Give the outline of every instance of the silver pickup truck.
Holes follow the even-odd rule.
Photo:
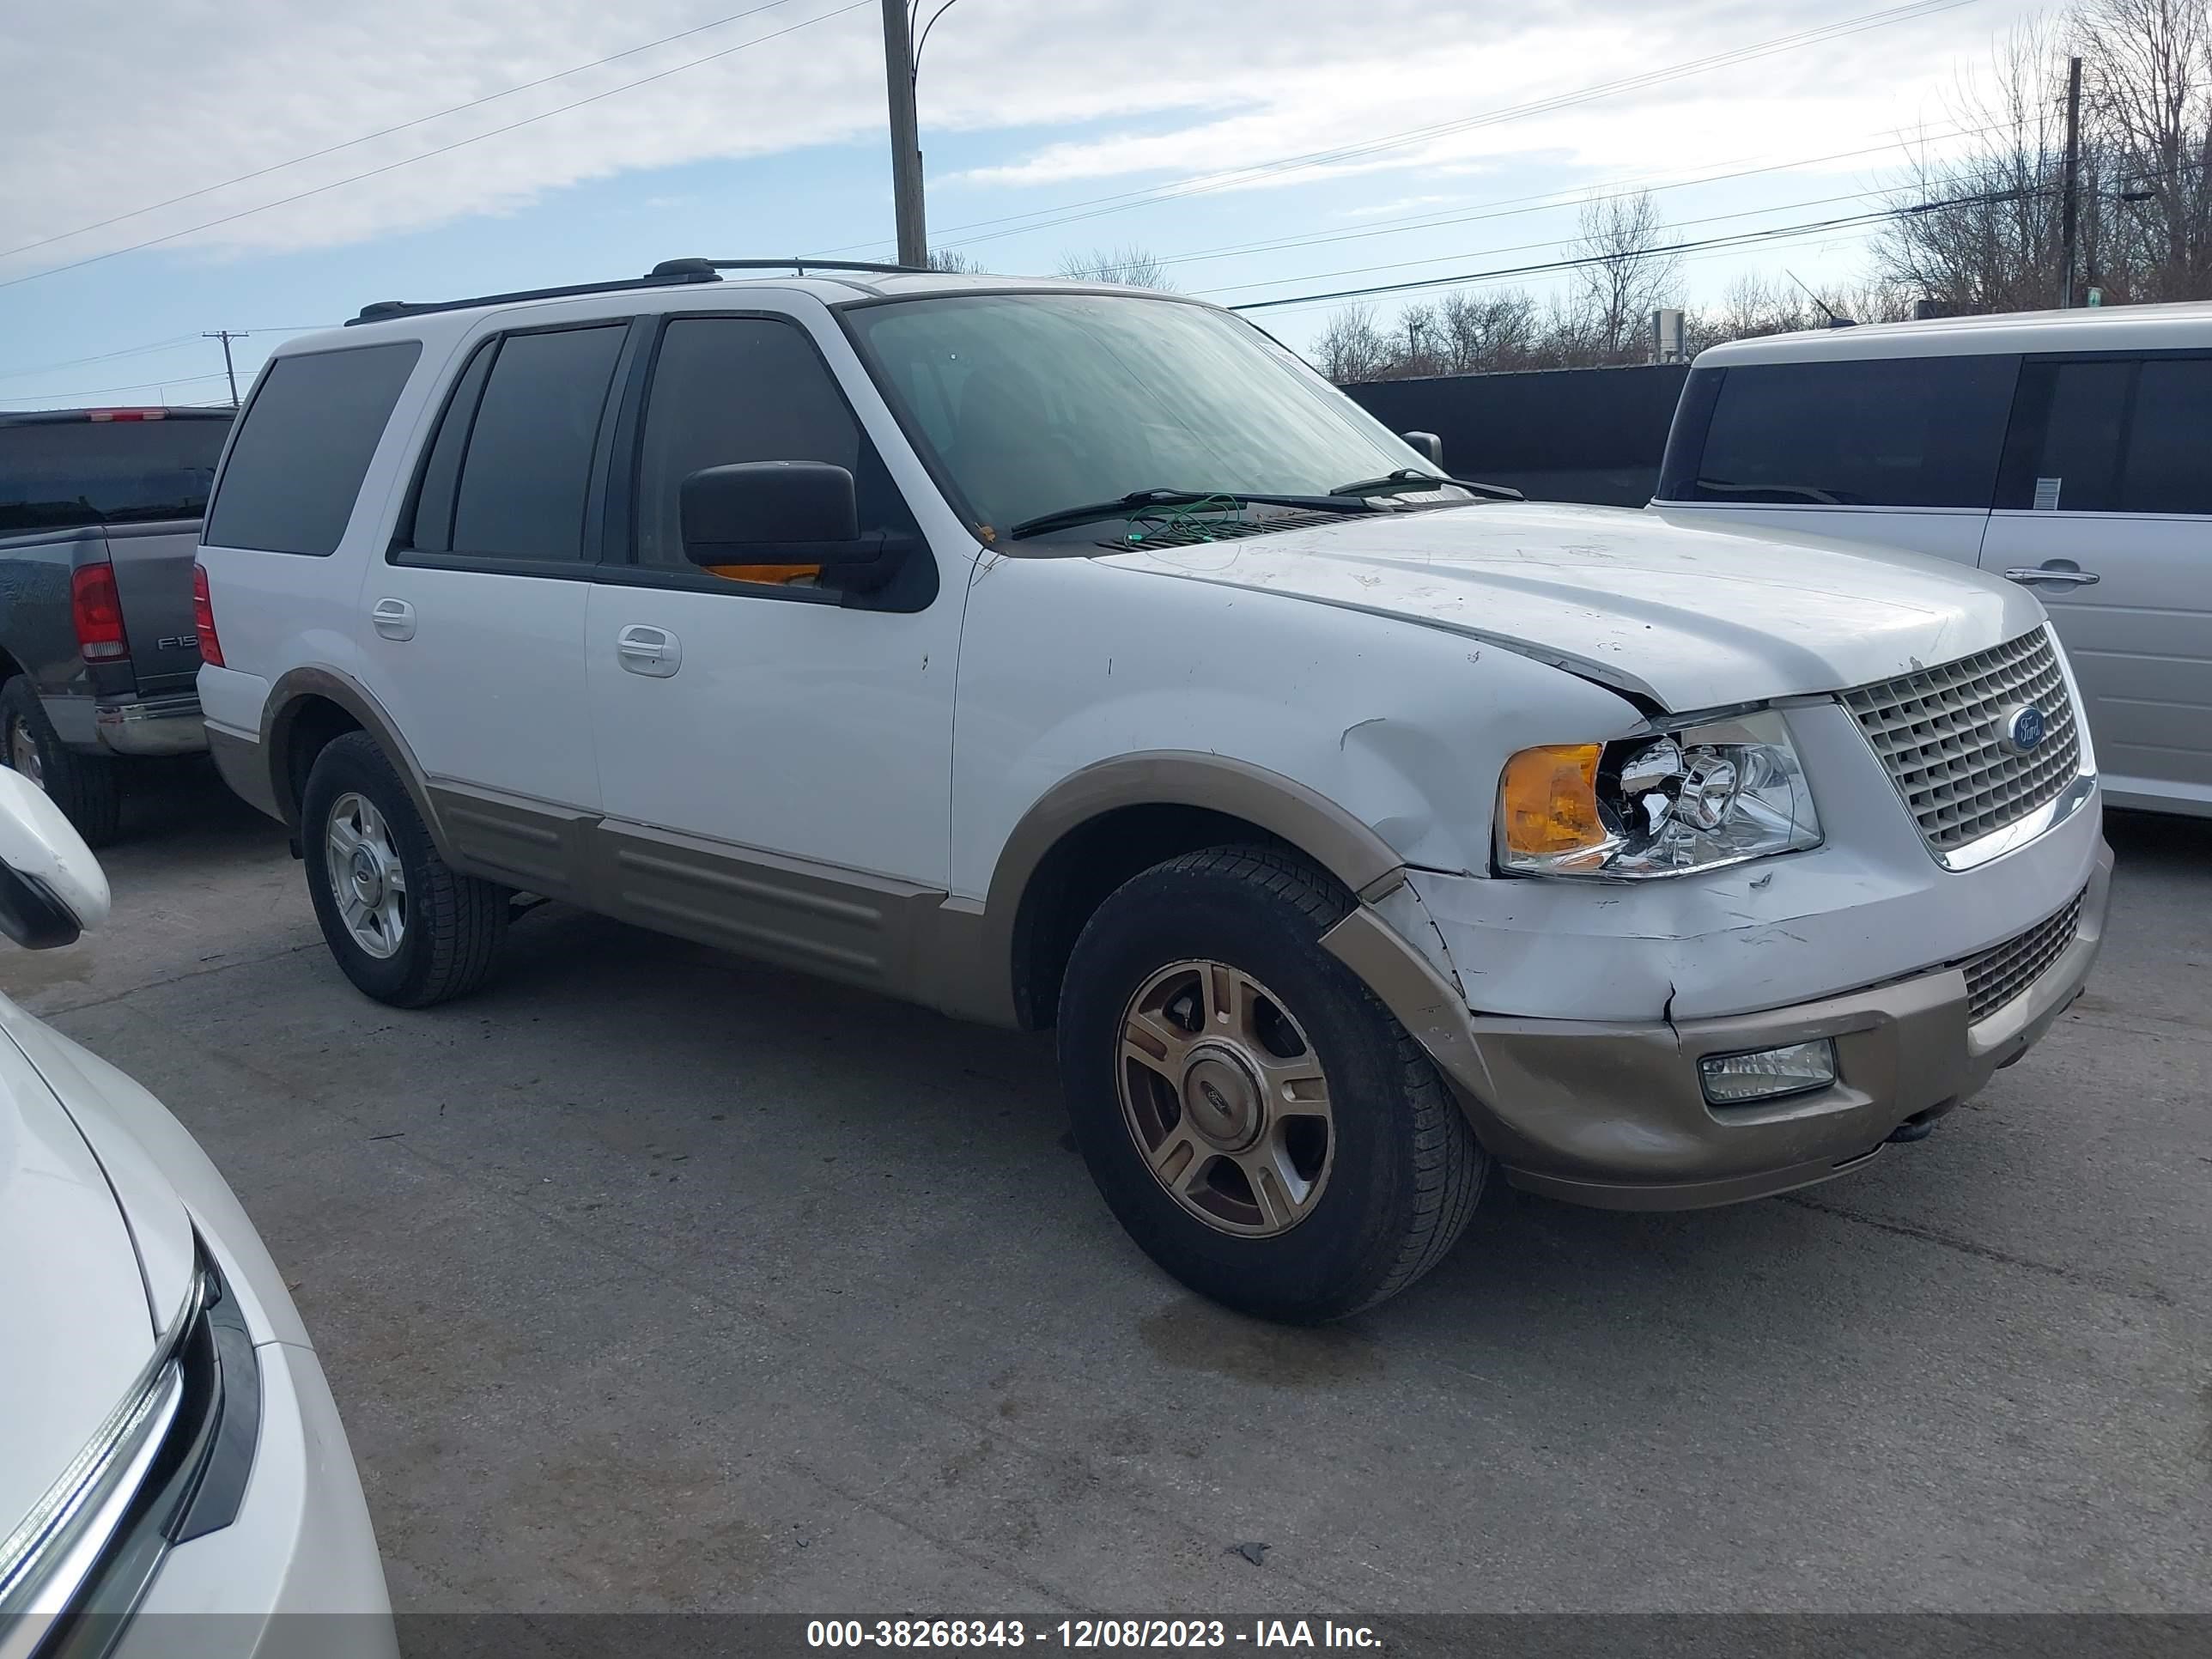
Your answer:
[[[200,521],[214,471],[234,416],[228,410],[132,408],[0,414],[0,761],[40,784],[94,846],[113,838],[136,759],[199,752],[206,747],[194,678],[200,665],[191,575]]]

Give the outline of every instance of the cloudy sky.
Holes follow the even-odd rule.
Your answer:
[[[222,398],[220,348],[200,331],[242,328],[241,378],[285,331],[336,322],[372,300],[465,294],[625,275],[676,255],[890,254],[879,0],[81,0],[15,12],[0,51],[0,405]],[[1647,185],[1684,240],[1801,225],[1867,210],[1897,179],[1905,141],[1955,147],[1959,84],[2033,8],[2027,0],[958,0],[927,42],[920,86],[933,240],[1008,272],[1049,272],[1068,252],[1139,245],[1165,259],[1176,285],[1231,304],[1540,263],[1562,255],[1583,197]],[[1712,300],[1746,268],[1848,283],[1864,265],[1861,227],[1691,255],[1686,299]],[[1285,338],[1309,340],[1331,308],[1321,303],[1266,313]]]

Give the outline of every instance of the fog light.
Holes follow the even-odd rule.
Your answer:
[[[1836,1081],[1836,1064],[1832,1041],[1821,1040],[1753,1052],[1705,1057],[1699,1062],[1705,1099],[1716,1105],[1738,1104],[1771,1099],[1828,1087]]]

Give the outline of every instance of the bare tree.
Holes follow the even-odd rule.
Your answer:
[[[1066,278],[1117,283],[1173,292],[1174,288],[1159,258],[1146,248],[1133,245],[1111,250],[1095,249],[1088,254],[1073,252],[1063,256],[1055,274]]]
[[[1524,290],[1508,289],[1491,292],[1457,290],[1445,295],[1439,310],[1443,333],[1441,353],[1450,372],[1460,374],[1500,371],[1528,366],[1535,351],[1540,319],[1534,301]]]
[[[939,248],[929,250],[925,261],[926,268],[933,271],[949,273],[977,274],[985,270],[982,263],[978,258],[951,249]]]
[[[1877,273],[1956,312],[1985,312],[2041,307],[2055,302],[2060,258],[2060,203],[2056,187],[2063,162],[2065,96],[2060,37],[2048,24],[2038,23],[2014,31],[1998,46],[1987,84],[1961,87],[1948,113],[1959,127],[1984,133],[1984,140],[1962,157],[1938,159],[1924,146],[1912,156],[1898,196],[1898,211],[1876,242],[1874,256]]]
[[[1592,200],[1583,205],[1576,256],[1588,262],[1576,269],[1579,332],[1597,362],[1614,363],[1642,359],[1643,334],[1650,313],[1677,294],[1682,264],[1650,193],[1644,191]]]
[[[1393,361],[1391,343],[1376,327],[1375,307],[1368,306],[1350,306],[1332,313],[1315,347],[1320,368],[1328,379],[1342,386],[1383,379]]]
[[[2087,0],[2073,17],[2085,64],[2087,97],[2095,121],[2100,184],[2112,187],[2116,219],[2106,249],[2085,240],[2090,274],[2123,279],[2132,300],[2192,300],[2212,295],[2212,10],[2198,0]],[[2094,192],[2101,220],[2105,191]]]
[[[2033,25],[2007,38],[1983,87],[1961,91],[1950,113],[1961,128],[1988,132],[1961,158],[1915,157],[1898,195],[1900,211],[1875,248],[1878,273],[1954,311],[1990,311],[2046,307],[2058,300],[2062,276],[2065,59],[2069,52],[2083,58],[2084,79],[2075,282],[2094,283],[2112,302],[2212,298],[2212,10],[2204,0],[2081,0],[2059,26]]]

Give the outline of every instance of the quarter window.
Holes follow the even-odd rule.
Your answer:
[[[684,477],[703,468],[759,460],[830,462],[853,472],[860,532],[916,533],[916,524],[880,458],[809,338],[795,325],[771,319],[711,317],[673,319],[665,328],[656,361],[644,424],[640,465],[637,560],[646,566],[688,568],[682,542],[678,492]],[[774,583],[811,582],[813,566],[726,567],[745,580]]]
[[[1983,508],[1990,506],[2020,360],[2013,356],[1975,356],[1753,365],[1728,368],[1720,380],[1695,475],[1677,498],[1717,502]]]
[[[248,404],[216,490],[204,539],[212,545],[322,556],[334,552],[347,526],[371,459],[422,347],[408,341],[282,357],[267,368]]]

